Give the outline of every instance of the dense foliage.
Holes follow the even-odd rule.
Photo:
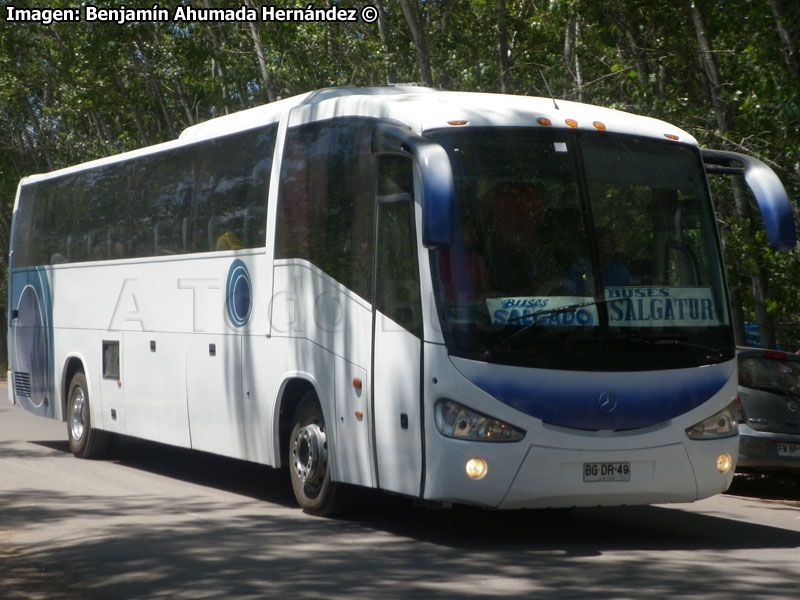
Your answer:
[[[219,115],[321,87],[417,81],[448,89],[558,96],[613,107],[669,120],[693,133],[703,145],[752,153],[773,166],[783,180],[792,199],[800,196],[800,67],[800,3],[788,0],[685,0],[673,3],[633,0],[340,0],[340,6],[360,9],[371,3],[380,10],[378,22],[158,22],[8,23],[7,6],[37,8],[39,2],[0,0],[0,231],[0,243],[6,248],[11,206],[19,177],[173,138],[186,126]],[[765,247],[754,209],[724,181],[715,190],[737,323],[758,321],[764,345],[800,346],[800,260],[795,252],[776,256]],[[199,8],[255,7],[267,4],[246,0],[230,1],[183,2]],[[80,2],[52,0],[48,7],[81,8]],[[92,6],[118,8],[119,2],[96,0]],[[153,8],[153,2],[127,2],[124,6]],[[172,9],[180,3],[165,1],[158,6]],[[287,1],[272,5],[309,6]]]

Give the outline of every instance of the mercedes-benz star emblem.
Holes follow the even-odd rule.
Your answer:
[[[614,411],[617,407],[617,401],[614,395],[609,391],[605,391],[600,395],[598,400],[601,411],[605,413],[610,413]]]

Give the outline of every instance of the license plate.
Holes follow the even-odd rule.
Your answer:
[[[583,482],[589,482],[630,481],[631,469],[629,462],[612,462],[604,463],[584,463],[583,468]]]
[[[788,444],[780,443],[777,445],[778,455],[783,456],[796,457],[800,458],[800,444]]]

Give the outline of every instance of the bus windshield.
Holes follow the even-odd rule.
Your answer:
[[[520,128],[476,128],[430,132],[429,136],[447,149],[453,169],[456,193],[454,244],[430,252],[437,306],[446,342],[452,355],[513,365],[563,369],[598,370],[644,370],[689,367],[732,359],[734,349],[717,235],[702,162],[697,149],[678,143],[604,133]]]

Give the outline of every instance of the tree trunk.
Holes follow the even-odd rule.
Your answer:
[[[392,54],[387,27],[385,19],[385,12],[382,0],[376,0],[376,5],[379,11],[378,26],[379,34],[383,51],[383,57],[385,81],[388,85],[395,82],[395,77],[392,62]]]
[[[118,72],[114,72],[114,79],[120,94],[125,99],[127,106],[127,110],[132,117],[138,133],[138,140],[141,145],[151,145],[150,137],[145,127],[144,122],[141,117],[140,112],[136,107],[129,93],[126,80],[121,77]]]
[[[800,70],[792,37],[785,24],[785,19],[783,9],[783,4],[781,0],[768,0],[776,23],[776,29],[781,42],[785,62],[791,73],[800,78]]]
[[[266,60],[259,33],[254,22],[250,21],[249,26],[251,36],[258,62],[261,76],[268,102],[275,102],[276,96],[272,82],[271,77],[267,68]]]
[[[501,93],[507,94],[511,92],[510,69],[511,71],[508,40],[508,35],[506,23],[506,4],[505,0],[498,0],[498,26],[499,48],[500,83]]]
[[[708,82],[709,92],[719,131],[723,133],[731,129],[730,113],[726,101],[720,96],[721,80],[716,64],[712,45],[708,37],[702,15],[694,1],[690,0],[690,9],[699,46],[701,63]]]
[[[171,90],[157,75],[156,71],[150,67],[157,61],[152,57],[157,57],[163,53],[159,29],[156,24],[152,23],[150,29],[152,36],[152,46],[156,51],[147,53],[144,49],[150,45],[144,40],[140,38],[140,50],[137,54],[133,49],[129,52],[132,62],[138,61],[147,77],[148,83],[146,87],[154,101],[161,109],[164,117],[163,121],[170,139],[176,137],[176,130],[180,129],[180,124],[175,128],[171,107],[169,109],[164,101],[164,89]],[[191,113],[187,110],[188,123],[192,124]]]
[[[175,82],[176,91],[182,107],[187,118],[187,125],[194,125],[196,122],[196,116],[193,111],[193,109],[186,92],[183,82],[179,78]]]
[[[736,259],[726,261],[726,270],[731,312],[731,320],[734,332],[734,341],[737,346],[746,346],[745,321],[742,292],[740,282],[739,272],[743,270],[743,265]],[[732,221],[732,212],[733,206],[728,202],[719,202],[717,208],[720,220],[723,224]],[[721,230],[721,242],[724,255],[727,243],[724,229]],[[729,177],[731,187],[738,185],[738,181],[733,178]]]
[[[217,57],[222,56],[221,45],[217,37],[214,23],[207,22],[206,27],[214,50],[211,61],[211,72],[212,80],[215,76],[219,79],[221,95],[222,97],[221,101],[223,108],[224,114],[229,114],[230,110],[228,104],[227,79],[224,66]],[[202,0],[205,7],[211,10],[211,5],[210,0]]]
[[[424,84],[431,87],[433,86],[433,80],[427,43],[421,24],[412,10],[409,4],[408,0],[400,0],[401,7],[405,18],[410,30],[415,45],[419,70]]]
[[[734,332],[734,341],[737,346],[747,346],[745,328],[745,318],[743,308],[742,290],[735,277],[732,277],[730,271],[728,274],[729,286],[729,298],[731,306],[731,319]]]
[[[775,323],[772,317],[767,310],[768,274],[757,254],[749,263],[748,269],[749,273],[756,319],[758,325],[760,338],[760,346],[767,348],[775,348],[777,344],[777,337]],[[758,223],[758,219],[752,218],[752,210],[748,195],[744,188],[740,179],[736,179],[733,187],[736,209],[742,220],[743,225],[742,240],[745,248],[757,249],[754,223]]]
[[[767,348],[775,348],[777,344],[777,333],[775,321],[767,309],[768,281],[768,272],[763,263],[763,261],[757,253],[749,265],[749,273],[756,319],[758,326],[761,346]],[[737,180],[737,184],[734,188],[737,210],[744,219],[743,241],[746,248],[757,248],[755,230],[756,224],[761,220],[752,218],[752,211],[747,192],[741,187],[741,182]]]
[[[564,59],[567,75],[564,92],[565,96],[571,96],[581,102],[583,98],[582,93],[583,83],[582,70],[579,56],[580,38],[580,15],[574,15],[568,21],[565,33],[564,46]],[[569,87],[573,87],[574,93],[570,93]]]
[[[760,340],[760,345],[765,348],[776,348],[777,344],[776,328],[772,317],[767,310],[766,300],[767,294],[767,272],[762,268],[760,268],[751,274],[751,281],[753,292],[756,315],[759,328]]]
[[[48,171],[54,170],[54,164],[49,150],[50,144],[48,143],[47,136],[41,125],[38,115],[38,113],[32,104],[36,101],[32,98],[25,101],[25,105],[28,111],[32,123],[36,132],[36,137],[37,155],[40,154],[44,156]],[[39,164],[37,159],[36,164]]]
[[[690,8],[699,44],[701,63],[708,82],[708,88],[715,114],[719,132],[724,136],[731,128],[731,116],[726,102],[719,93],[722,81],[714,59],[713,48],[706,31],[702,15],[694,1],[690,1]],[[774,322],[766,308],[767,286],[767,274],[756,256],[755,265],[751,264],[748,268],[754,304],[761,340],[761,345],[769,348],[776,346],[776,332]],[[743,243],[746,248],[756,248],[752,222],[748,201],[745,193],[738,182],[733,187],[736,210],[743,225]],[[737,342],[744,335],[743,331],[736,331]],[[743,325],[734,322],[738,330]]]

